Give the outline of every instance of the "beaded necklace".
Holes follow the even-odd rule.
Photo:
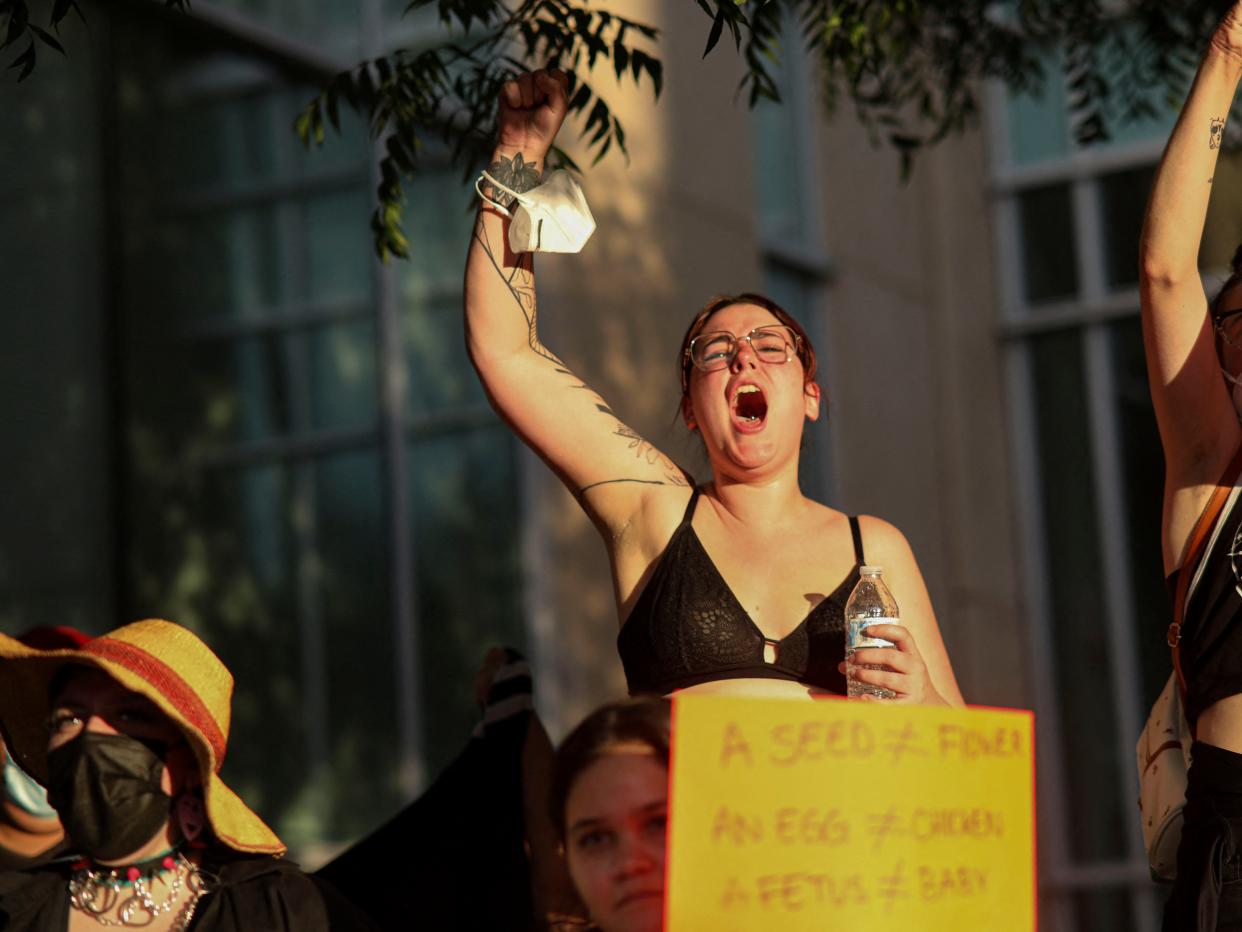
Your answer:
[[[127,927],[140,927],[149,925],[162,915],[169,913],[178,906],[178,898],[184,887],[188,892],[188,898],[171,926],[171,932],[185,932],[195,913],[198,901],[205,891],[205,885],[199,869],[174,849],[153,859],[130,866],[99,870],[93,869],[89,860],[78,861],[69,882],[70,906],[90,916],[102,926]],[[151,881],[170,873],[172,878],[165,881],[170,891],[160,903],[151,894]],[[107,916],[116,908],[116,919]]]

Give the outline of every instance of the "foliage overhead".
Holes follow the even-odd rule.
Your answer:
[[[1012,91],[1039,92],[1049,80],[1064,80],[1077,140],[1084,145],[1107,139],[1114,128],[1177,107],[1209,35],[1231,0],[695,0],[705,16],[705,57],[728,35],[745,66],[738,91],[751,104],[779,100],[778,72],[791,43],[801,43],[817,62],[821,96],[829,112],[846,101],[877,143],[895,147],[907,172],[915,153],[977,122],[984,79],[999,80]],[[441,139],[468,177],[486,160],[495,132],[495,101],[502,82],[531,66],[559,66],[571,74],[570,110],[586,116],[579,129],[596,161],[615,149],[626,153],[624,128],[599,90],[597,64],[659,97],[663,80],[657,28],[619,15],[620,2],[604,8],[587,0],[410,0],[407,13],[434,6],[448,40],[434,46],[398,50],[333,77],[296,120],[296,130],[307,146],[323,141],[327,125],[339,128],[340,107],[347,106],[364,116],[383,146],[372,229],[380,256],[408,254],[401,223],[404,206],[403,181],[417,170],[419,154],[430,139]],[[0,0],[0,53],[18,51],[10,65],[22,80],[32,72],[39,43],[63,52],[55,34],[69,12],[80,13],[76,0],[42,0],[51,6],[46,28],[32,21],[26,0]],[[158,0],[166,6],[187,10],[190,0]],[[553,162],[574,167],[563,151],[555,150]]]
[[[36,65],[40,44],[63,55],[65,50],[58,38],[60,26],[71,13],[85,21],[77,0],[51,0],[45,5],[49,7],[45,26],[39,25],[31,15],[29,0],[0,0],[0,61],[8,53],[19,50],[7,67],[17,72],[17,82],[24,81],[33,71]],[[162,0],[164,6],[183,11],[189,10],[190,0]]]
[[[454,162],[471,176],[491,153],[496,133],[496,102],[502,83],[534,64],[561,67],[569,74],[569,111],[586,115],[581,131],[596,163],[614,147],[626,153],[625,134],[621,123],[588,77],[596,62],[609,62],[617,79],[648,84],[657,98],[663,85],[662,63],[638,43],[655,41],[659,35],[653,27],[592,6],[585,0],[524,0],[512,4],[496,0],[411,0],[406,12],[434,5],[452,41],[419,51],[400,50],[337,75],[297,118],[296,129],[305,145],[323,142],[326,122],[339,130],[339,109],[344,103],[367,118],[373,135],[384,140],[377,192],[378,205],[371,220],[377,254],[383,258],[408,255],[408,243],[400,226],[405,202],[402,181],[416,170],[417,157],[429,137],[438,137],[449,147]],[[578,168],[560,148],[554,150],[552,164]]]
[[[916,152],[976,123],[983,78],[1002,81],[1011,91],[1039,92],[1049,77],[1044,66],[1050,52],[1059,52],[1077,139],[1082,145],[1108,139],[1112,127],[1157,115],[1165,103],[1177,107],[1209,34],[1233,0],[805,0],[693,0],[709,19],[704,58],[727,32],[745,65],[739,89],[752,107],[763,100],[780,101],[777,73],[789,41],[800,41],[819,64],[822,101],[830,113],[845,99],[875,140],[898,149],[906,174]],[[323,140],[325,114],[335,126],[341,97],[369,118],[373,133],[388,136],[372,227],[380,255],[406,255],[406,242],[400,230],[402,176],[414,170],[414,157],[426,134],[439,132],[468,176],[485,160],[495,135],[495,101],[500,84],[517,71],[546,64],[564,68],[571,74],[571,111],[589,113],[582,131],[598,162],[614,144],[625,152],[624,128],[585,76],[597,61],[609,62],[619,79],[648,77],[658,97],[662,75],[660,59],[627,41],[636,36],[657,42],[658,30],[572,0],[411,0],[406,12],[436,4],[442,24],[474,41],[450,43],[416,54],[402,50],[336,77],[299,118],[297,128],[304,142]]]

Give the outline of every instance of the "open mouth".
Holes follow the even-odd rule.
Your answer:
[[[766,399],[761,389],[754,385],[743,385],[738,390],[734,397],[733,407],[734,413],[738,419],[746,423],[760,423],[766,417],[767,407]]]

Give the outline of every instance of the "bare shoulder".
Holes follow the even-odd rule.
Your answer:
[[[864,555],[868,563],[892,567],[905,566],[917,569],[918,564],[907,538],[899,528],[885,519],[869,515],[858,515]]]

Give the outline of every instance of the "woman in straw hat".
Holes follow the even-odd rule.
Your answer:
[[[35,870],[0,875],[0,931],[96,930],[102,926],[147,928],[151,932],[204,932],[288,930],[299,932],[368,927],[330,893],[281,857],[286,849],[278,837],[218,776],[227,745],[233,679],[227,668],[195,634],[169,621],[147,620],[127,625],[73,649],[37,650],[0,634],[0,732],[15,761],[45,787],[70,840],[74,856]]]

